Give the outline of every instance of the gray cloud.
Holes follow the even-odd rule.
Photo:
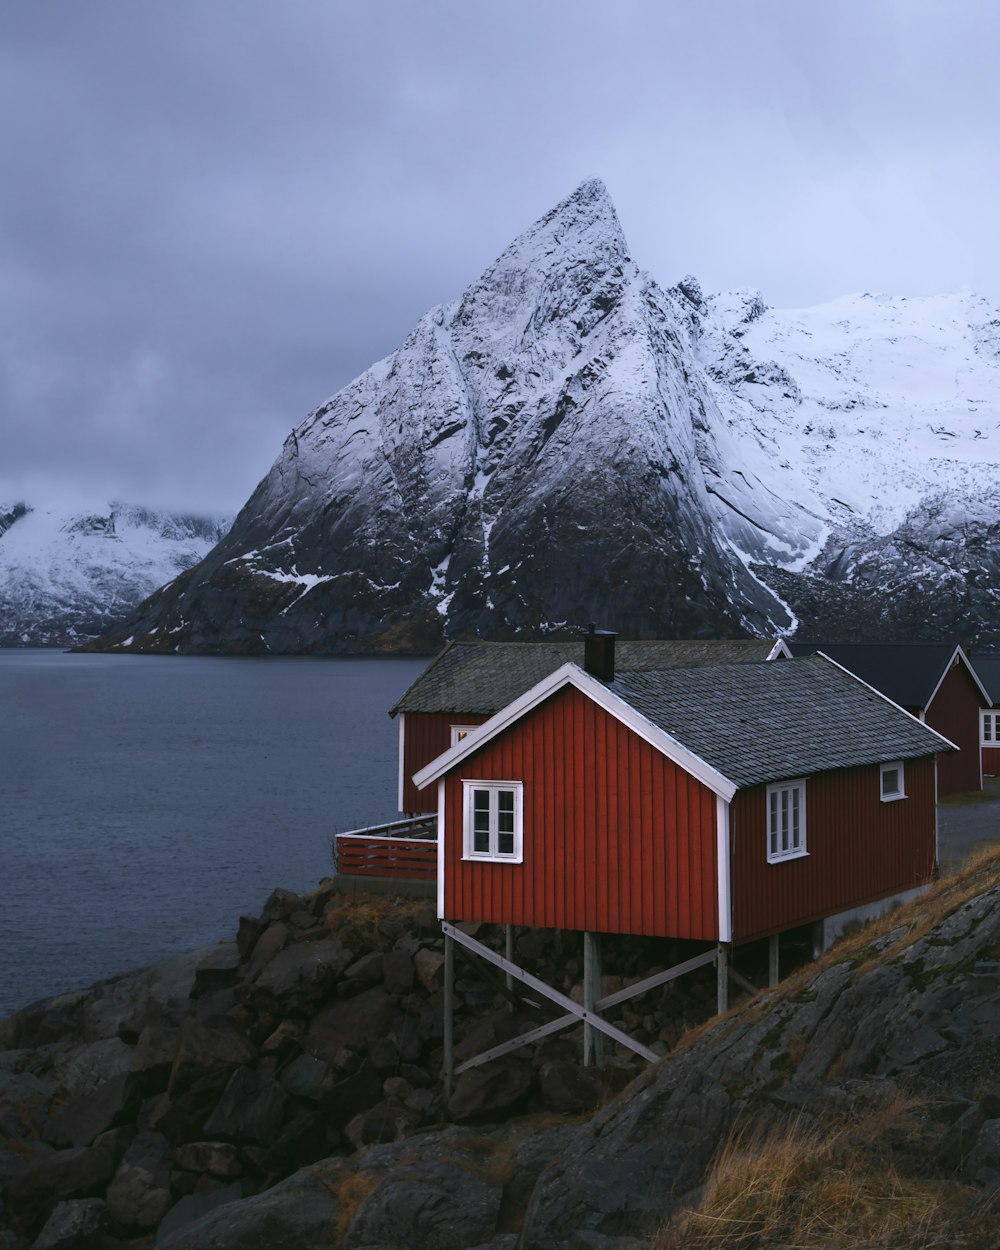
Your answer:
[[[693,271],[707,289],[754,285],[775,305],[808,304],[860,289],[922,293],[968,286],[1000,298],[1000,267],[994,237],[1000,199],[994,135],[1000,92],[993,64],[1000,22],[992,4],[876,3],[712,0],[698,6],[634,0],[522,0],[337,3],[332,0],[172,0],[169,5],[38,0],[0,12],[0,265],[0,400],[4,419],[0,495],[44,484],[209,509],[236,509],[270,465],[289,429],[316,404],[397,344],[427,307],[455,297],[512,238],[587,175],[606,179],[637,260],[665,283]]]

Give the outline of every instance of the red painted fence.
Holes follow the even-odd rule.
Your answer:
[[[425,818],[400,822],[335,835],[333,848],[335,869],[338,875],[358,875],[388,878],[405,878],[413,880],[433,880],[437,874],[437,857],[436,818],[429,821]],[[419,836],[394,836],[394,831],[411,832]]]

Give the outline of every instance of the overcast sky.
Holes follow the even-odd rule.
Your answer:
[[[919,294],[970,287],[1000,302],[1000,143],[1000,6],[989,0],[422,0],[22,0],[0,8],[0,497],[92,494],[217,512],[236,511],[276,457],[288,432],[314,407],[395,346],[429,306],[455,298],[512,239],[587,176],[602,176],[616,204],[634,259],[665,285],[691,271],[707,290],[752,285],[774,306],[804,306],[858,290]]]

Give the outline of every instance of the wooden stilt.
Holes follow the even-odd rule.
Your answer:
[[[593,1013],[600,998],[602,981],[600,934],[584,932],[584,1009],[589,1013]],[[583,1061],[585,1066],[603,1067],[603,1035],[586,1021],[584,1027],[584,1046]]]
[[[776,986],[780,980],[780,967],[779,934],[772,934],[769,939],[769,960],[768,983],[771,987]]]
[[[444,985],[443,1056],[445,1108],[451,1099],[454,1071],[454,985],[455,979],[454,940],[446,931],[444,939]]]
[[[513,964],[514,954],[514,926],[508,923],[505,927],[505,952],[507,961]],[[510,973],[505,973],[505,981],[508,992],[508,1012],[513,1015],[515,1010],[513,993],[514,987],[514,980]]]
[[[731,956],[731,944],[720,942],[717,947],[717,1011],[721,1016],[728,1008],[729,997],[728,992],[729,975]]]

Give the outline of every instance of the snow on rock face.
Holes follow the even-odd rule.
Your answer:
[[[753,291],[706,297],[693,277],[664,290],[634,265],[604,184],[587,181],[520,237],[453,303],[427,313],[400,347],[316,410],[289,437],[281,455],[218,547],[100,643],[143,649],[251,652],[433,650],[446,636],[519,637],[597,622],[635,637],[788,632],[830,619],[841,636],[866,635],[919,633],[922,616],[967,634],[979,631],[992,611],[1000,572],[984,571],[976,602],[959,609],[956,578],[968,580],[981,540],[1000,520],[996,487],[1000,317],[971,295],[919,301],[857,295],[819,308],[778,313]],[[900,582],[910,622],[890,621],[881,590]],[[937,586],[950,607],[929,611]]]
[[[92,638],[125,616],[162,583],[202,559],[227,528],[222,521],[161,512],[134,506],[100,501],[85,509],[21,502],[0,508],[0,646],[70,646]]]

